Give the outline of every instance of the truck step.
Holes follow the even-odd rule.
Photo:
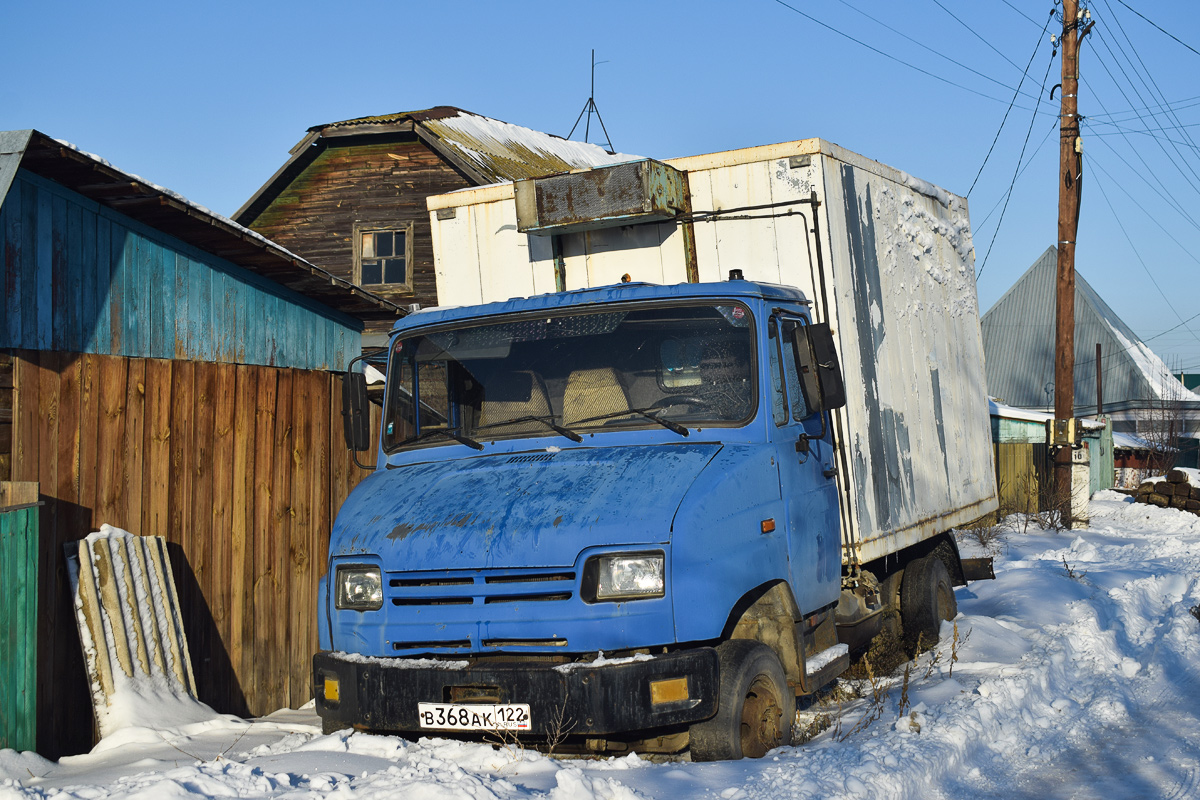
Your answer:
[[[850,663],[849,646],[839,643],[820,652],[806,660],[804,688],[807,693],[815,692],[832,681],[849,667]]]

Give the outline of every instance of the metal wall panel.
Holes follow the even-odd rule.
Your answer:
[[[118,214],[39,176],[20,170],[0,208],[0,347],[250,364],[309,369],[344,370],[348,354],[360,348],[359,323],[233,264]]]

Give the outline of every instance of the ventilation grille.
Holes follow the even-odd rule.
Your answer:
[[[541,453],[543,454],[521,455],[513,456],[507,459],[506,463],[519,463],[544,462],[552,460],[556,455],[552,453]]]
[[[436,606],[507,603],[558,602],[570,600],[574,596],[576,584],[576,573],[572,571],[549,571],[545,570],[515,571],[506,570],[420,576],[390,577],[388,583],[388,598],[393,606]]]

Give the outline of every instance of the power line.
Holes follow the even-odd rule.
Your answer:
[[[1127,231],[1120,217],[1117,213],[1103,186],[1102,180],[1095,182],[1110,209],[1117,224],[1130,247],[1152,284],[1162,297],[1168,308],[1183,322],[1182,315],[1175,309],[1170,300],[1160,287],[1139,253]],[[1199,343],[1200,336],[1193,333]]]
[[[1160,195],[1170,198],[1170,203],[1174,209],[1188,220],[1192,225],[1200,230],[1200,225],[1184,210],[1182,205],[1170,192],[1162,181],[1146,161],[1139,149],[1133,146],[1126,135],[1122,134],[1122,136],[1130,147],[1134,154],[1142,164],[1148,174],[1158,183],[1161,190]],[[1128,103],[1132,106],[1134,105],[1103,59],[1100,55],[1099,51],[1095,51],[1097,60],[1108,75],[1110,79]],[[1104,104],[1095,92],[1098,104],[1104,109]],[[1120,159],[1124,162],[1124,158],[1117,154]],[[1115,148],[1113,151],[1116,154]]]
[[[977,282],[982,274],[1002,224],[1015,183],[1020,173],[1020,168],[1037,115],[1035,111],[1031,118],[1014,173],[1009,186],[1002,211],[992,238],[981,265],[976,275]],[[1045,84],[1054,61],[1053,55],[1048,61],[1046,70],[1039,91],[1039,97],[1044,90]]]
[[[1032,23],[1036,27],[1037,24],[1035,20],[1019,9],[1007,0],[1001,0],[1004,4],[1024,18]]]
[[[973,28],[962,20],[938,0],[931,0],[940,8],[969,32],[1016,69],[1021,69],[1017,64],[1010,59],[1004,53],[999,50]],[[1024,69],[1027,73],[1028,66]],[[1041,98],[1037,99],[1041,102]]]
[[[1021,169],[1018,179],[1027,171],[1034,161],[1036,157],[1049,138],[1059,127],[1059,123],[1056,119],[1047,130],[1045,135],[1033,153]],[[985,225],[992,215],[1000,206],[1008,195],[1005,193],[996,202],[982,220],[976,227],[981,228]]]
[[[1130,61],[1136,73],[1153,96],[1157,93],[1156,100],[1166,101],[1165,95],[1150,72],[1133,42],[1130,38],[1121,21],[1113,11],[1106,0],[1102,0],[1116,25],[1117,30],[1129,45],[1129,49],[1136,58],[1141,71]],[[1160,112],[1150,111],[1148,106],[1147,109],[1156,120],[1159,113],[1163,114],[1168,120],[1182,126],[1181,121],[1173,109],[1167,108]],[[1196,143],[1185,129],[1183,135],[1193,146],[1193,151]],[[1177,145],[1172,145],[1179,157],[1187,163],[1185,157],[1179,150]],[[1200,179],[1195,170],[1188,164],[1193,175]],[[1118,46],[1127,59],[1129,54],[1125,54],[1118,40]]]
[[[1046,22],[1040,34],[1022,75],[1021,79],[1004,115],[987,153],[967,193],[968,198],[981,175],[983,170],[988,162],[1015,102],[1033,61],[1040,46],[1052,17],[1048,17]],[[944,8],[938,0],[934,0],[940,7]]]
[[[888,59],[934,79],[976,95],[997,102],[1004,101],[950,80],[944,77],[925,70],[864,42],[804,12],[782,0],[773,0],[778,4],[822,27],[871,51]]]
[[[1131,7],[1122,0],[1117,0],[1130,11],[1170,38],[1194,53],[1200,56],[1200,52],[1194,48],[1167,31]]]
[[[1178,245],[1188,257],[1200,264],[1200,259],[1192,253],[1190,249],[1186,247],[1159,221],[1157,217],[1149,213],[1141,203],[1133,204],[1145,213],[1152,222],[1169,238]],[[1100,141],[1104,145],[1150,188],[1152,192],[1158,193],[1128,162],[1123,159],[1119,153],[1106,142]],[[1116,184],[1120,183],[1093,157],[1090,161],[1104,174]],[[1159,198],[1167,202],[1160,193]],[[1199,225],[1196,230],[1200,230]]]
[[[1157,103],[1149,108],[1175,107],[1178,111],[1180,109],[1193,107],[1200,104],[1200,96],[1193,96],[1179,100],[1163,103]],[[1093,120],[1099,117],[1113,116],[1129,114],[1134,115],[1129,119],[1135,119],[1140,116],[1140,112],[1136,109],[1128,109],[1110,113],[1102,113],[1090,115]],[[1113,120],[1119,122],[1128,120]]]
[[[837,0],[843,5],[910,42],[959,67],[998,85],[1003,88],[1010,89],[1014,88],[986,74],[972,68],[936,49],[928,46],[853,5],[846,0]],[[1043,100],[1027,93],[1023,94],[1040,104]],[[1014,64],[1017,69],[1021,69]]]
[[[1178,162],[1182,161],[1187,167],[1193,177],[1200,182],[1200,175],[1198,175],[1193,167],[1187,160],[1183,153],[1180,152],[1177,146],[1173,145],[1178,161],[1172,159],[1172,164],[1192,189],[1200,194],[1200,189],[1184,171]],[[1116,62],[1119,70],[1135,93],[1143,100],[1143,105],[1146,105],[1137,87],[1113,52],[1108,42],[1108,37],[1098,33],[1098,37],[1112,56]],[[1153,97],[1154,91],[1149,83],[1142,77],[1133,61],[1125,51],[1119,40],[1115,42],[1118,49],[1129,63],[1134,72],[1142,82],[1148,93]],[[1120,25],[1120,21],[1113,15],[1112,21],[1117,29],[1124,35],[1124,32]],[[1167,152],[1161,141],[1156,140],[1156,143],[1169,160],[1170,156]],[[1144,127],[1149,127],[1146,123],[1145,118],[1139,118]],[[1156,118],[1154,112],[1150,112],[1152,118]],[[1135,49],[1133,54],[1137,55]],[[1139,55],[1137,60],[1141,61]],[[1132,48],[1132,41],[1129,46]]]

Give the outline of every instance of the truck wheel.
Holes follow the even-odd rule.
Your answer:
[[[690,747],[692,761],[735,760],[743,757],[760,758],[772,748],[791,744],[796,711],[796,696],[787,683],[785,673],[778,657],[768,646],[754,640],[730,640],[717,647],[719,659],[719,693],[717,714],[713,718],[690,726]]]
[[[915,650],[920,646],[927,649],[938,641],[941,621],[953,619],[957,614],[957,604],[949,574],[943,561],[935,556],[928,556],[909,563],[905,568],[900,588],[901,618],[905,641],[911,650]]]

